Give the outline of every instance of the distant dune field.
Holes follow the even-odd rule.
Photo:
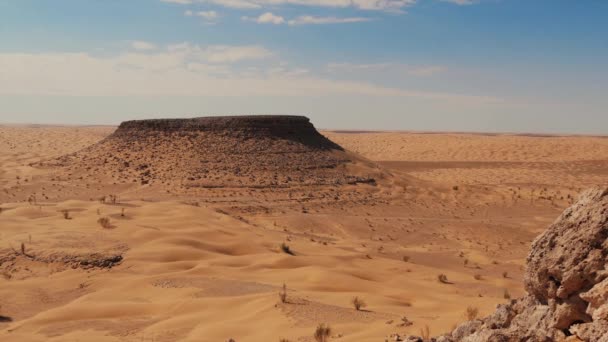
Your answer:
[[[41,165],[85,149],[115,132],[113,127],[0,126],[0,341],[229,341],[314,341],[313,334],[319,323],[331,325],[333,340],[347,342],[383,341],[393,334],[416,334],[427,327],[434,334],[446,332],[465,319],[467,307],[479,308],[479,316],[492,312],[496,305],[523,294],[523,266],[531,241],[570,204],[580,189],[608,182],[608,139],[592,137],[544,137],[501,135],[388,133],[322,131],[323,135],[347,150],[342,154],[325,154],[312,145],[314,160],[330,160],[336,164],[289,164],[303,176],[295,181],[294,172],[277,175],[265,169],[270,186],[253,188],[249,172],[237,174],[230,186],[198,187],[172,179],[166,172],[154,183],[129,180],[122,183],[114,177],[122,172],[146,172],[138,166],[143,157],[166,161],[172,150],[159,147],[153,154],[128,148],[116,152],[116,158],[129,158],[135,162],[110,161],[114,154],[85,156],[88,162],[67,170]],[[221,157],[211,160],[202,149],[190,161],[202,160],[223,174],[212,183],[223,185],[240,161],[223,165]],[[357,181],[335,175],[341,164]],[[298,142],[272,141],[289,144],[289,153],[300,153]],[[367,305],[356,311],[352,299],[358,297]],[[277,161],[276,173],[289,169]],[[172,165],[163,165],[170,174]]]

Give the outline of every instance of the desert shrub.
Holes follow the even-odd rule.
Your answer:
[[[403,256],[403,261],[405,262],[409,262],[411,258],[409,257],[411,256]]]
[[[482,280],[483,278],[481,274],[475,274],[474,277],[474,279],[478,280]]]
[[[321,324],[316,328],[314,335],[314,339],[318,342],[326,342],[329,338],[331,334],[331,328],[329,325]]]
[[[282,303],[286,303],[287,301],[287,289],[286,284],[283,284],[282,290],[279,293],[279,297]]]
[[[508,271],[507,273],[506,271],[502,273],[503,278],[508,278]]]
[[[450,284],[450,283],[446,275],[444,274],[439,274],[438,276],[438,280],[440,283],[449,284]]]
[[[352,298],[351,302],[356,310],[358,311],[367,306],[367,305],[363,299],[358,297],[359,296],[354,296],[356,297]]]
[[[509,300],[511,299],[511,295],[508,290],[509,289],[505,289],[503,294],[503,298]]]
[[[282,338],[278,341],[281,342],[291,342],[291,341],[285,338]]]
[[[420,334],[423,340],[425,341],[430,340],[430,329],[428,325],[425,325],[425,327],[421,329]]]
[[[456,185],[451,188],[455,191],[458,191],[459,190],[459,186]]]
[[[70,215],[69,210],[63,210],[62,212],[64,219],[69,220],[71,219]]]
[[[286,243],[283,242],[280,247],[283,252],[290,255],[295,255],[295,254]]]
[[[101,217],[103,218],[99,218],[97,221],[99,225],[106,229],[108,229],[112,227],[110,220],[108,217]]]
[[[26,250],[25,243],[22,242],[20,246],[21,253],[22,255],[26,255]]]
[[[465,314],[465,316],[469,322],[470,321],[474,320],[478,317],[479,311],[477,307],[470,306],[466,309]]]

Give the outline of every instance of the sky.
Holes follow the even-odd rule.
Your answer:
[[[336,129],[608,134],[608,0],[595,0],[0,0],[0,123],[85,124],[115,124],[132,119],[251,114],[278,114],[307,115],[318,128]]]

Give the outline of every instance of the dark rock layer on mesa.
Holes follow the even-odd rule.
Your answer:
[[[497,307],[495,313],[484,319],[463,323],[450,334],[438,337],[434,341],[454,342],[519,341],[569,341],[608,342],[608,188],[590,190],[582,194],[577,203],[565,210],[561,216],[542,234],[533,243],[527,262],[525,285],[528,296]],[[422,341],[420,337],[411,336],[407,341]]]
[[[370,163],[348,152],[319,133],[305,116],[229,116],[185,119],[163,119],[128,121],[121,124],[115,132],[95,145],[73,154],[59,158],[51,163],[62,168],[65,175],[77,175],[84,178],[106,175],[112,183],[168,186],[172,188],[262,188],[277,187],[341,185],[363,183],[374,184],[377,169]]]

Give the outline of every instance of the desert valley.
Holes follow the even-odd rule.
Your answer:
[[[496,306],[533,293],[529,274],[542,268],[541,238],[531,251],[532,242],[589,188],[608,185],[608,138],[587,136],[347,131],[317,131],[307,118],[294,116],[245,116],[124,122],[120,127],[0,125],[0,340],[5,341],[365,341],[395,341],[448,334],[465,321],[479,322],[474,330],[442,341],[462,341],[488,323],[479,319],[494,313]],[[585,336],[608,342],[608,315],[604,324],[591,313],[573,318],[546,340],[590,341]],[[596,234],[606,234],[607,196],[602,191],[590,194],[572,208],[574,214],[594,209],[601,218],[579,220]],[[594,268],[593,279],[584,292],[608,276]],[[583,323],[596,324],[575,336],[571,327]],[[605,267],[608,246],[600,240],[597,248],[603,251],[600,268]],[[480,337],[468,341],[512,341],[512,334],[503,339]]]

